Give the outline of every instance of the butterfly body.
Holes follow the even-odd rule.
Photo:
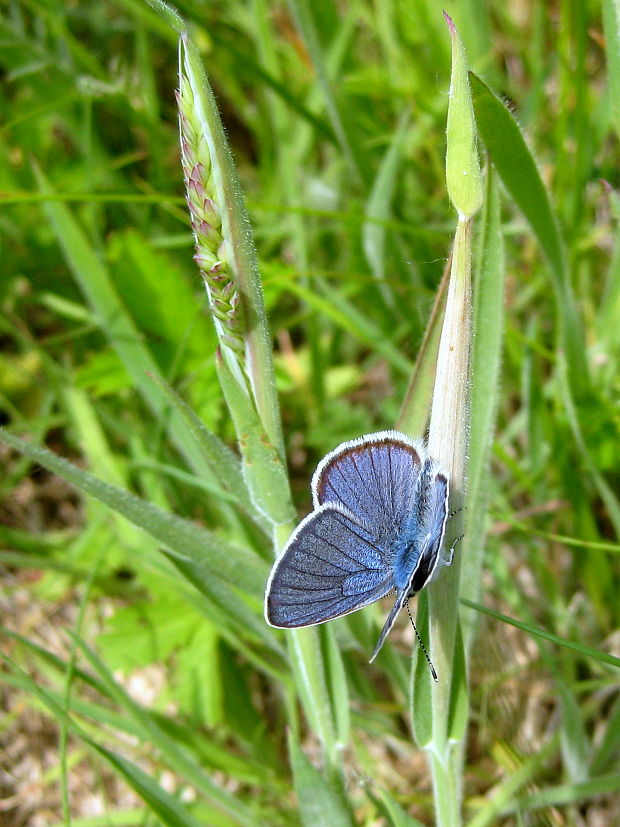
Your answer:
[[[407,598],[421,589],[434,577],[440,563],[449,563],[440,554],[447,517],[448,477],[426,453],[422,444],[394,431],[384,431],[342,444],[323,459],[314,474],[312,484],[314,510],[297,527],[274,566],[266,589],[265,616],[270,625],[286,628],[314,625],[350,613],[396,591],[396,601],[387,619],[373,655],[374,659]]]

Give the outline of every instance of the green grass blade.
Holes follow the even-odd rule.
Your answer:
[[[617,136],[620,135],[620,5],[617,0],[603,0],[603,19],[605,39],[605,48],[607,61],[609,94],[611,99],[611,106]]]
[[[304,827],[352,827],[353,821],[342,794],[334,786],[329,784],[318,770],[311,764],[302,751],[291,732],[289,736],[289,749],[299,807],[299,813]]]
[[[403,160],[402,154],[404,141],[409,125],[409,112],[403,112],[389,146],[381,162],[366,204],[365,213],[369,220],[365,223],[362,230],[363,244],[365,255],[385,299],[390,306],[394,306],[394,295],[385,281],[385,251],[387,230],[385,224],[391,217],[391,205],[400,166]]]
[[[425,432],[435,379],[435,370],[443,321],[450,274],[450,261],[448,261],[438,288],[424,335],[408,385],[396,425],[398,429],[414,438]]]
[[[461,594],[471,600],[477,601],[480,593],[484,545],[485,517],[489,490],[488,469],[490,448],[492,444],[499,393],[499,380],[503,332],[504,260],[499,191],[495,173],[488,168],[486,199],[480,220],[479,252],[474,283],[474,294],[471,402],[471,425],[469,439],[468,500],[465,537],[461,548],[455,550],[462,555],[464,563],[461,574]],[[475,616],[466,616],[461,620],[466,652],[471,644]]]
[[[350,136],[346,117],[338,100],[333,91],[328,72],[324,53],[314,17],[313,4],[305,0],[288,0],[295,21],[307,48],[322,92],[326,108],[332,128],[337,138],[343,154],[351,171],[357,180],[362,181],[362,170],[356,146],[352,141]]]
[[[424,827],[423,823],[405,811],[395,799],[383,789],[380,793],[379,805],[379,809],[384,812],[389,827]]]
[[[184,21],[172,6],[160,0],[145,0],[148,4],[157,14],[156,22],[159,23],[159,18],[167,24],[158,26],[159,33],[163,35],[168,34],[168,28],[180,35],[186,32],[186,26]],[[140,10],[140,13],[146,15],[146,10],[140,8],[140,2],[137,6],[136,11]],[[149,20],[152,26],[153,21]]]
[[[125,309],[110,279],[109,274],[90,244],[87,237],[67,206],[53,199],[54,191],[42,173],[35,168],[40,191],[51,198],[44,207],[71,272],[90,305],[101,329],[111,342],[133,382],[158,420],[166,421],[171,438],[190,466],[201,476],[210,476],[209,466],[201,461],[192,434],[188,432],[183,421],[175,411],[169,411],[167,402],[161,390],[149,375],[161,376],[159,368],[148,349],[143,344],[140,332]]]
[[[106,548],[102,543],[98,550],[96,559],[88,575],[80,602],[79,611],[75,624],[69,657],[66,667],[62,697],[63,718],[59,723],[60,729],[59,747],[63,816],[66,821],[70,821],[69,782],[68,763],[68,738],[69,734],[68,719],[73,684],[77,667],[77,640],[81,634],[84,623],[86,610],[90,601],[92,589],[98,572],[103,564]]]
[[[567,377],[568,370],[564,360],[560,358],[558,376],[561,395],[573,435],[587,469],[606,507],[617,538],[620,538],[620,500],[616,492],[598,469],[596,463],[592,457],[583,435],[583,431],[580,419],[580,409],[571,391]]]
[[[71,827],[143,827],[145,817],[144,810],[136,808],[128,809],[122,808],[114,812],[109,812],[104,815],[98,816],[89,816],[72,818],[70,823]],[[67,820],[50,822],[46,827],[67,827]]]
[[[338,744],[343,748],[349,743],[351,722],[350,717],[350,698],[348,690],[346,673],[341,652],[336,642],[334,634],[328,627],[323,626],[319,631],[323,645],[324,657],[331,703],[333,711],[332,715],[335,725],[335,737]]]
[[[562,679],[556,679],[555,684],[561,700],[561,704],[563,725],[560,731],[560,740],[564,764],[573,783],[580,783],[588,780],[589,772],[589,746],[583,714],[575,695]]]
[[[620,696],[618,696],[614,703],[604,730],[603,736],[600,741],[596,746],[590,769],[592,776],[597,776],[613,770],[617,773],[620,768],[620,757],[618,754],[618,743],[620,743]]]
[[[520,789],[532,782],[536,774],[551,758],[557,747],[556,739],[552,738],[532,756],[525,759],[520,767],[515,771],[495,790],[493,795],[470,820],[466,823],[467,827],[491,827],[497,824],[499,815]]]
[[[462,604],[466,606],[524,631],[532,635],[576,652],[584,657],[593,659],[601,663],[620,669],[620,658],[578,642],[567,640],[545,630],[512,618],[464,598],[461,599]]]
[[[185,422],[188,429],[194,436],[196,444],[200,446],[204,459],[210,466],[215,476],[224,490],[234,497],[245,511],[253,516],[266,530],[267,524],[263,517],[254,507],[243,474],[241,463],[232,451],[215,435],[204,424],[184,400],[180,398],[170,386],[162,380],[157,379],[168,400]]]
[[[582,802],[589,802],[593,799],[606,796],[613,796],[620,791],[620,776],[617,772],[609,775],[595,778],[579,783],[574,783],[545,788],[533,793],[517,798],[516,801],[502,811],[502,815],[517,812],[529,812],[546,808],[558,808],[568,806],[578,806]]]
[[[262,606],[262,595],[266,576],[254,582],[254,589],[257,594],[253,609],[244,601],[240,600],[234,584],[228,584],[217,575],[214,569],[207,568],[197,555],[196,559],[182,558],[177,554],[169,554],[164,550],[164,554],[189,583],[208,601],[206,605],[202,599],[193,601],[195,606],[208,620],[216,625],[221,633],[233,647],[244,651],[251,661],[259,661],[258,654],[252,655],[250,646],[245,645],[243,638],[251,636],[265,645],[268,649],[283,656],[283,649],[278,643],[272,631],[265,623],[256,606]],[[266,665],[261,662],[261,669]]]
[[[429,748],[432,743],[433,733],[432,704],[432,678],[429,667],[423,654],[416,648],[412,661],[410,699],[410,711],[414,741],[420,749]],[[416,625],[422,641],[430,640],[428,608],[428,597],[426,592],[422,592],[417,599]]]
[[[292,281],[287,286],[290,291],[295,293],[317,312],[333,321],[336,325],[344,330],[364,344],[372,347],[389,361],[392,366],[401,373],[409,375],[411,371],[411,363],[385,336],[373,321],[364,316],[342,293],[332,290],[324,284],[318,285],[319,292]]]
[[[118,753],[99,744],[83,734],[82,739],[122,777],[142,800],[146,803],[153,814],[167,827],[200,827],[201,823],[192,817],[188,810],[179,803],[175,798],[154,782],[152,778],[136,764],[128,760]],[[243,821],[239,820],[240,824],[254,823]]]
[[[275,445],[269,439],[251,399],[244,393],[224,360],[218,356],[216,364],[221,385],[228,408],[234,423],[243,459],[244,474],[255,507],[275,525],[290,524],[296,517],[291,501],[286,467]]]
[[[172,796],[161,788],[142,770],[123,756],[103,746],[92,738],[63,710],[62,706],[50,692],[35,683],[16,665],[2,655],[9,668],[21,677],[23,685],[45,705],[56,720],[65,722],[70,732],[75,734],[114,768],[164,823],[173,827],[182,827],[187,824],[193,827],[200,827],[199,822],[195,821],[189,812]],[[219,804],[242,825],[256,823],[253,813],[227,792],[213,785]]]
[[[470,72],[470,78],[476,121],[480,135],[506,188],[527,219],[551,267],[556,280],[564,280],[566,270],[565,251],[556,216],[532,155],[518,125],[504,103],[475,74]]]
[[[102,481],[75,466],[41,446],[33,445],[0,428],[0,439],[49,470],[72,483],[81,491],[94,497],[149,533],[182,561],[195,560],[207,569],[217,573],[217,577],[254,595],[260,596],[267,574],[267,565],[248,550],[233,544],[140,498],[121,488]]]
[[[204,759],[208,766],[213,766],[240,780],[252,783],[258,778],[267,779],[271,766],[265,763],[263,756],[257,756],[251,762],[232,754],[226,745],[205,739],[203,732],[196,730],[194,721],[183,723],[158,712],[141,708],[169,738],[174,738],[176,745]],[[120,711],[111,708],[111,704],[118,695],[118,684],[112,685],[77,667],[74,671],[74,690],[70,698],[70,711],[93,722],[96,727],[110,727],[135,738],[145,738],[145,729],[136,717],[128,714],[121,705]],[[67,670],[67,662],[22,636],[0,626],[0,633],[26,648],[30,656],[40,660],[39,667],[55,680],[61,679]],[[78,683],[93,689],[105,700],[102,704],[86,701],[77,694]],[[4,674],[1,680],[23,690],[29,689],[24,678]],[[48,688],[49,695],[60,705],[62,698],[60,693]]]
[[[170,767],[174,769],[184,780],[192,784],[206,797],[213,800],[237,818],[248,818],[253,822],[253,817],[250,810],[236,802],[234,798],[224,791],[205,774],[196,762],[183,751],[170,736],[166,734],[147,710],[133,700],[129,694],[117,683],[104,663],[83,640],[77,640],[77,644],[95,672],[104,685],[108,694],[141,728],[143,738],[156,747]]]
[[[459,622],[456,635],[450,699],[450,705],[448,725],[448,738],[454,742],[462,742],[466,735],[469,718],[469,705],[466,658],[461,623]]]
[[[328,762],[327,771],[330,775],[336,772],[341,759],[341,752],[338,745],[336,728],[326,672],[326,666],[322,653],[319,638],[319,631],[315,628],[291,630],[287,635],[292,654],[291,665],[297,691],[303,706],[305,714],[313,729],[320,740]]]
[[[586,358],[586,347],[580,319],[568,278],[568,271],[564,246],[560,233],[558,222],[533,157],[515,120],[507,108],[475,74],[470,73],[470,77],[476,121],[480,135],[507,190],[528,221],[549,263],[560,319],[561,343],[567,354],[572,386],[579,396],[587,392],[589,368]]]

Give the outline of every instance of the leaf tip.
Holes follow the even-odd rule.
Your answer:
[[[447,25],[452,37],[456,34],[456,28],[454,23],[452,19],[444,9],[442,12]]]

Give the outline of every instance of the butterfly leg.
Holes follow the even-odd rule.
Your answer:
[[[454,556],[454,552],[457,544],[463,539],[464,535],[461,535],[455,539],[452,545],[449,550],[449,555],[445,561],[445,565],[449,566],[452,564]]]

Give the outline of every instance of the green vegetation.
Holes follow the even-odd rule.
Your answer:
[[[456,204],[467,233],[481,193],[458,185],[459,163],[474,163],[472,121],[448,120],[450,171],[446,188],[446,126],[452,38],[435,2],[178,2],[178,14],[140,0],[99,3],[17,0],[6,4],[0,21],[3,121],[0,131],[0,336],[1,493],[0,544],[3,590],[3,823],[95,825],[477,825],[615,823],[620,817],[619,577],[620,387],[620,20],[614,3],[445,3],[464,43],[483,175],[483,203],[473,220],[473,327],[465,507],[452,522],[466,524],[455,567],[413,602],[440,675],[436,688],[404,615],[374,665],[367,664],[386,610],[380,604],[315,629],[280,633],[263,621],[263,590],[275,552],[310,505],[309,479],[318,460],[344,439],[394,426],[417,436],[426,432],[448,280],[444,276],[457,225]],[[442,445],[451,411],[437,423],[437,390],[429,442]],[[197,262],[183,185],[189,182]],[[466,97],[466,75],[461,65],[455,87]],[[176,89],[185,144],[181,164]]]

